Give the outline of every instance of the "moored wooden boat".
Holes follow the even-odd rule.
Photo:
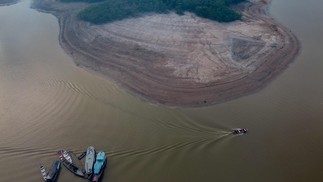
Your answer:
[[[69,163],[73,163],[72,158],[70,152],[71,151],[64,150],[60,150],[59,152],[58,150],[58,155],[60,160],[62,161],[63,160],[67,160]]]
[[[83,159],[86,155],[86,151],[84,152],[83,152],[77,157],[79,161],[80,160]]]
[[[100,179],[104,171],[105,165],[106,167],[107,159],[104,152],[102,151],[100,151],[97,155],[96,160],[94,166],[94,170],[92,182],[98,182]]]
[[[85,171],[81,169],[74,164],[72,162],[72,157],[69,151],[64,150],[60,150],[59,152],[58,150],[58,156],[61,161],[66,168],[73,173],[78,176],[84,178],[88,178],[88,177],[85,173]]]
[[[41,164],[40,165],[40,171],[42,175],[43,180],[46,181],[47,179],[47,175],[45,167]]]
[[[51,168],[47,174],[45,182],[55,182],[57,180],[60,170],[61,166],[61,162],[58,160],[54,162]]]
[[[61,162],[63,163],[63,164],[66,168],[77,176],[84,178],[87,178],[87,174],[86,176],[85,171],[83,171],[72,163],[69,163],[69,162],[65,160]]]
[[[95,160],[95,155],[96,153],[94,147],[91,146],[87,148],[85,162],[85,168],[86,174],[90,177],[92,176],[93,172],[93,167]]]

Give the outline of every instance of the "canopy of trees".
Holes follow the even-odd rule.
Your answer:
[[[230,8],[230,4],[231,5],[245,1],[246,0],[59,0],[65,2],[97,2],[102,1],[101,3],[95,4],[85,9],[79,13],[78,17],[83,20],[96,24],[106,23],[131,17],[137,17],[145,13],[153,12],[158,13],[167,13],[174,10],[178,14],[182,14],[186,11],[194,13],[198,16],[221,22],[228,22],[241,19],[241,15]]]
[[[106,0],[60,0],[58,1],[65,2],[83,2],[92,3],[104,1]]]

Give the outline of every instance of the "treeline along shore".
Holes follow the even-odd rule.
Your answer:
[[[33,7],[41,11],[51,13],[58,18],[60,26],[59,40],[62,47],[72,57],[77,65],[86,69],[94,71],[115,81],[130,92],[150,102],[173,106],[196,107],[211,105],[220,103],[254,93],[262,89],[289,65],[296,57],[300,48],[300,44],[297,38],[289,29],[275,21],[267,12],[271,1],[267,0],[233,1],[224,2],[223,6],[238,16],[230,21],[219,22],[209,17],[205,17],[195,11],[196,6],[181,10],[176,6],[167,7],[166,11],[159,13],[148,8],[144,11],[136,12],[131,16],[126,15],[121,17],[97,22],[93,22],[91,18],[86,19],[84,13],[90,13],[92,8],[112,9],[108,5],[113,1],[91,2],[61,2],[73,0],[34,0]],[[127,6],[122,6],[131,12],[142,8],[140,3],[133,6],[132,2],[145,2],[145,0],[121,0],[117,2],[130,2]],[[183,2],[185,1],[151,1],[153,2]],[[106,17],[111,16],[106,12],[102,12]],[[96,11],[92,17],[98,16]],[[216,0],[204,2],[218,2]],[[198,1],[192,0],[193,3]]]
[[[184,14],[185,10],[193,13],[200,17],[206,18],[217,21],[222,22],[228,22],[241,19],[241,14],[235,11],[230,8],[231,5],[239,3],[246,0],[177,0],[117,0],[119,1],[111,0],[59,0],[65,2],[90,2],[88,3],[103,2],[90,6],[78,13],[78,17],[83,20],[88,21],[92,23],[99,24],[112,22],[117,20],[121,20],[125,18],[137,17],[143,14],[152,12],[159,13],[168,13],[173,11],[180,15]]]

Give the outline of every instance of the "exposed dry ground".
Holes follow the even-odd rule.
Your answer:
[[[174,13],[166,14],[152,14],[137,18],[133,18],[102,25],[94,25],[78,20],[75,14],[88,5],[83,3],[60,3],[55,0],[35,0],[34,7],[40,10],[52,13],[60,20],[60,42],[65,51],[71,55],[78,66],[94,70],[113,79],[132,92],[152,102],[178,106],[201,106],[219,103],[253,93],[261,89],[291,63],[299,51],[299,43],[296,37],[286,28],[279,24],[268,15],[267,9],[271,0],[252,0],[236,7],[243,15],[243,20],[224,24],[200,18],[190,13],[180,16]]]

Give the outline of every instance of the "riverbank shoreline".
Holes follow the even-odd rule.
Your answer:
[[[72,57],[76,65],[95,72],[117,82],[122,87],[146,101],[170,106],[187,107],[202,107],[221,103],[257,92],[262,89],[288,67],[298,54],[300,50],[300,44],[296,36],[287,28],[277,22],[269,15],[268,9],[272,0],[262,1],[257,0],[237,6],[243,16],[241,21],[226,24],[222,24],[199,18],[191,14],[180,16],[172,14],[168,15],[150,15],[140,18],[129,19],[107,25],[95,26],[77,19],[77,12],[89,5],[85,3],[60,3],[53,0],[35,0],[32,7],[40,11],[50,13],[58,18],[60,28],[59,41],[62,48]],[[161,25],[165,26],[169,31],[157,31],[162,29]],[[150,41],[156,35],[156,31],[160,34],[156,40]],[[254,31],[248,34],[249,28]],[[143,29],[148,31],[141,34]],[[174,32],[174,36],[168,36]]]

